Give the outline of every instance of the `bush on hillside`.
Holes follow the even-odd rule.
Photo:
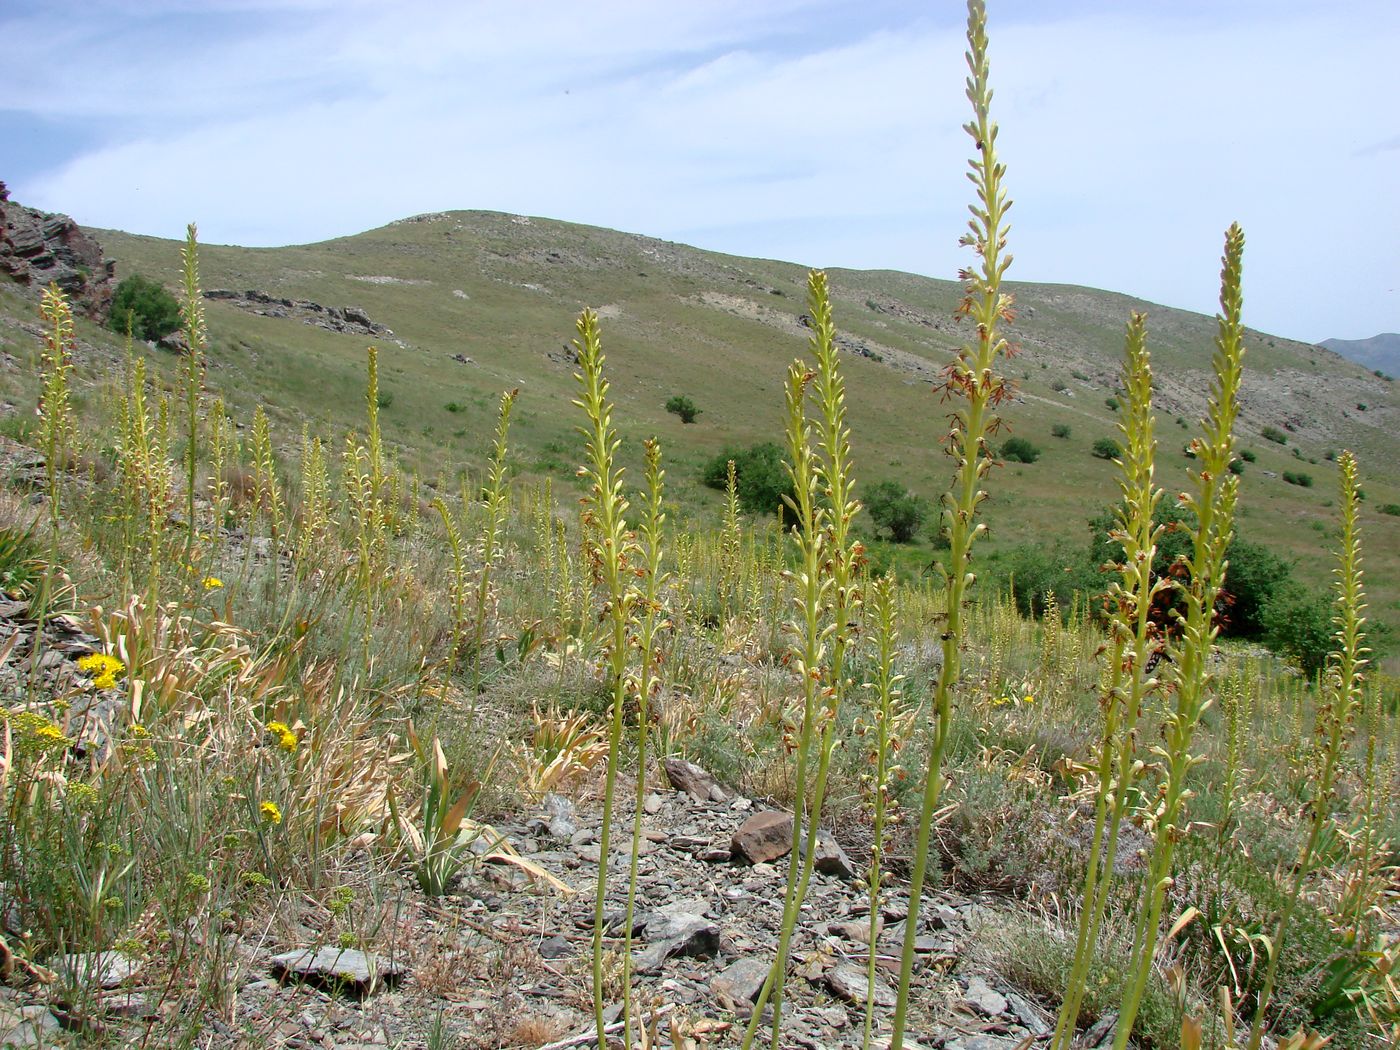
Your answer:
[[[693,424],[700,411],[689,397],[682,395],[674,395],[665,404],[666,411],[679,416],[683,424]]]
[[[1272,442],[1282,445],[1287,445],[1288,436],[1285,432],[1278,428],[1271,426],[1266,426],[1261,429],[1261,437]]]
[[[159,282],[134,273],[120,282],[113,295],[108,324],[115,331],[125,334],[129,326],[133,338],[145,341],[157,341],[180,328],[182,321],[180,307],[176,299]]]
[[[1072,432],[1069,424],[1058,423],[1051,426],[1051,435],[1056,438],[1066,439],[1070,437]]]
[[[927,518],[930,511],[929,501],[910,492],[898,482],[887,480],[866,487],[863,497],[863,502],[877,528],[887,529],[893,542],[906,543],[912,540]]]
[[[1011,437],[1002,445],[1001,452],[1002,458],[1008,461],[1019,462],[1027,464],[1033,463],[1040,457],[1040,449],[1027,439],[1022,437]]]
[[[1308,488],[1312,487],[1314,482],[1312,476],[1304,472],[1298,472],[1284,471],[1281,476],[1285,482],[1296,486]]]
[[[1324,594],[1311,591],[1295,581],[1287,580],[1263,611],[1264,638],[1267,645],[1276,652],[1293,660],[1310,677],[1322,670],[1335,643],[1332,604]]]
[[[1118,459],[1122,453],[1121,448],[1115,440],[1106,437],[1095,440],[1091,449],[1091,454],[1095,457],[1108,460]]]
[[[727,484],[727,465],[730,460],[735,462],[736,482],[739,504],[744,510],[753,513],[777,514],[785,498],[793,498],[794,491],[781,448],[774,443],[764,442],[742,449],[730,447],[708,461],[702,470],[702,482],[709,487],[723,491]]]

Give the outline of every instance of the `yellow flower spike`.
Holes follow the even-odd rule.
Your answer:
[[[280,809],[276,803],[271,801],[263,801],[259,807],[259,812],[262,819],[265,824],[273,826],[280,825],[282,821],[282,814]]]

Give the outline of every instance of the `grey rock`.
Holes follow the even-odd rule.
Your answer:
[[[1118,1016],[1116,1011],[1111,1011],[1102,1017],[1084,1033],[1078,1042],[1079,1046],[1091,1049],[1109,1044],[1115,1039]]]
[[[76,984],[99,987],[105,990],[115,989],[139,972],[139,963],[119,951],[105,951],[96,953],[69,954],[61,957],[53,968],[63,978]]]
[[[839,962],[824,972],[823,981],[836,998],[849,1003],[864,1003],[867,995],[867,971],[853,964],[845,962]],[[874,989],[874,1000],[877,1006],[894,1007],[896,1000],[895,991],[877,974]]]
[[[1047,1016],[1036,1006],[1022,996],[1013,992],[1006,995],[1007,1003],[1013,1017],[1033,1035],[1039,1036],[1049,1033],[1051,1029]]]
[[[710,990],[723,1001],[726,997],[732,1003],[744,1002],[753,1003],[759,994],[771,968],[771,961],[756,957],[746,957],[736,961],[710,980]]]
[[[44,1006],[28,1006],[16,1008],[8,1004],[0,1004],[0,1048],[50,1047],[55,1045],[60,1026],[58,1020]]]
[[[848,880],[856,877],[857,872],[854,866],[830,832],[823,830],[818,833],[815,856],[813,864],[815,871]]]
[[[976,975],[969,979],[966,991],[961,1001],[964,1005],[988,1017],[999,1017],[1009,1009],[1007,999],[988,985],[984,978]]]
[[[709,773],[699,766],[679,758],[669,757],[662,760],[662,767],[670,783],[676,790],[685,792],[698,801],[709,801],[722,802],[727,800],[730,796]]]
[[[340,949],[333,946],[317,949],[299,949],[276,956],[269,961],[272,971],[284,980],[299,981],[362,997],[398,982],[405,974],[404,968],[379,956],[356,949]]]
[[[792,815],[779,810],[768,810],[752,815],[734,832],[731,842],[731,852],[734,857],[751,864],[769,863],[790,853],[793,822]]]
[[[660,812],[664,804],[663,797],[655,793],[651,793],[646,796],[643,805],[644,811],[650,815],[654,815]]]

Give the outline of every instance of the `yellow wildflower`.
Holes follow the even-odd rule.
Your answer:
[[[298,739],[294,732],[284,723],[277,721],[266,723],[265,728],[266,732],[276,738],[278,746],[289,754],[295,753],[298,745]]]
[[[98,689],[109,689],[115,687],[118,676],[125,674],[126,668],[120,659],[107,654],[94,653],[81,657],[77,662],[80,670],[90,675],[93,686]]]
[[[224,586],[223,581],[219,578],[213,575],[205,577],[202,581],[202,587],[206,590],[220,589]]]
[[[1035,695],[1027,694],[1023,700],[1023,705],[1034,705],[1036,701]]]
[[[282,814],[280,809],[276,803],[271,801],[263,801],[259,807],[259,812],[263,822],[269,825],[279,825],[282,821]]]

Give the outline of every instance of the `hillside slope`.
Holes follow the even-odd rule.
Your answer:
[[[570,340],[574,316],[585,305],[599,309],[623,437],[661,436],[679,509],[709,514],[716,498],[695,480],[701,463],[724,447],[780,437],[782,376],[787,360],[803,351],[805,268],[790,263],[725,256],[655,239],[543,219],[483,212],[420,215],[366,233],[315,244],[271,249],[205,246],[201,254],[204,288],[241,293],[207,302],[212,341],[209,382],[244,411],[263,401],[289,443],[304,419],[332,436],[362,420],[364,346],[381,346],[386,436],[428,478],[481,462],[500,390],[521,387],[512,436],[518,468],[571,483],[577,457]],[[1129,296],[1064,285],[1015,284],[1019,353],[1008,365],[1020,395],[1005,411],[1006,432],[1028,437],[1044,451],[1035,465],[1010,464],[991,477],[991,551],[1028,540],[1083,539],[1085,519],[1113,498],[1113,466],[1088,453],[1095,439],[1114,435],[1113,397],[1124,324],[1131,309],[1148,310],[1158,392],[1163,484],[1174,491],[1185,478],[1187,424],[1204,409],[1214,321],[1206,317],[1144,303]],[[1240,442],[1259,457],[1244,473],[1242,531],[1295,557],[1305,578],[1325,582],[1333,484],[1325,453],[1350,446],[1361,456],[1369,497],[1377,504],[1400,502],[1400,407],[1391,384],[1324,348],[1251,332]],[[931,385],[965,334],[953,318],[959,285],[896,272],[831,270],[837,325],[847,340],[850,410],[857,467],[863,480],[898,479],[930,497],[940,491],[951,469],[937,447],[946,422]],[[177,284],[178,242],[94,230],[122,276],[137,271]],[[1366,543],[1374,588],[1388,605],[1400,595],[1400,519],[1372,514]],[[663,408],[671,394],[688,394],[702,410],[698,423],[687,427]],[[333,321],[297,301],[355,308],[368,326]],[[1312,489],[1284,483],[1284,470],[1313,474]],[[1266,426],[1287,434],[1286,446],[1261,438]],[[1051,437],[1054,424],[1070,425],[1069,438]]]
[[[1400,371],[1400,333],[1382,333],[1369,338],[1357,340],[1327,339],[1320,344],[1365,367],[1392,375]]]

